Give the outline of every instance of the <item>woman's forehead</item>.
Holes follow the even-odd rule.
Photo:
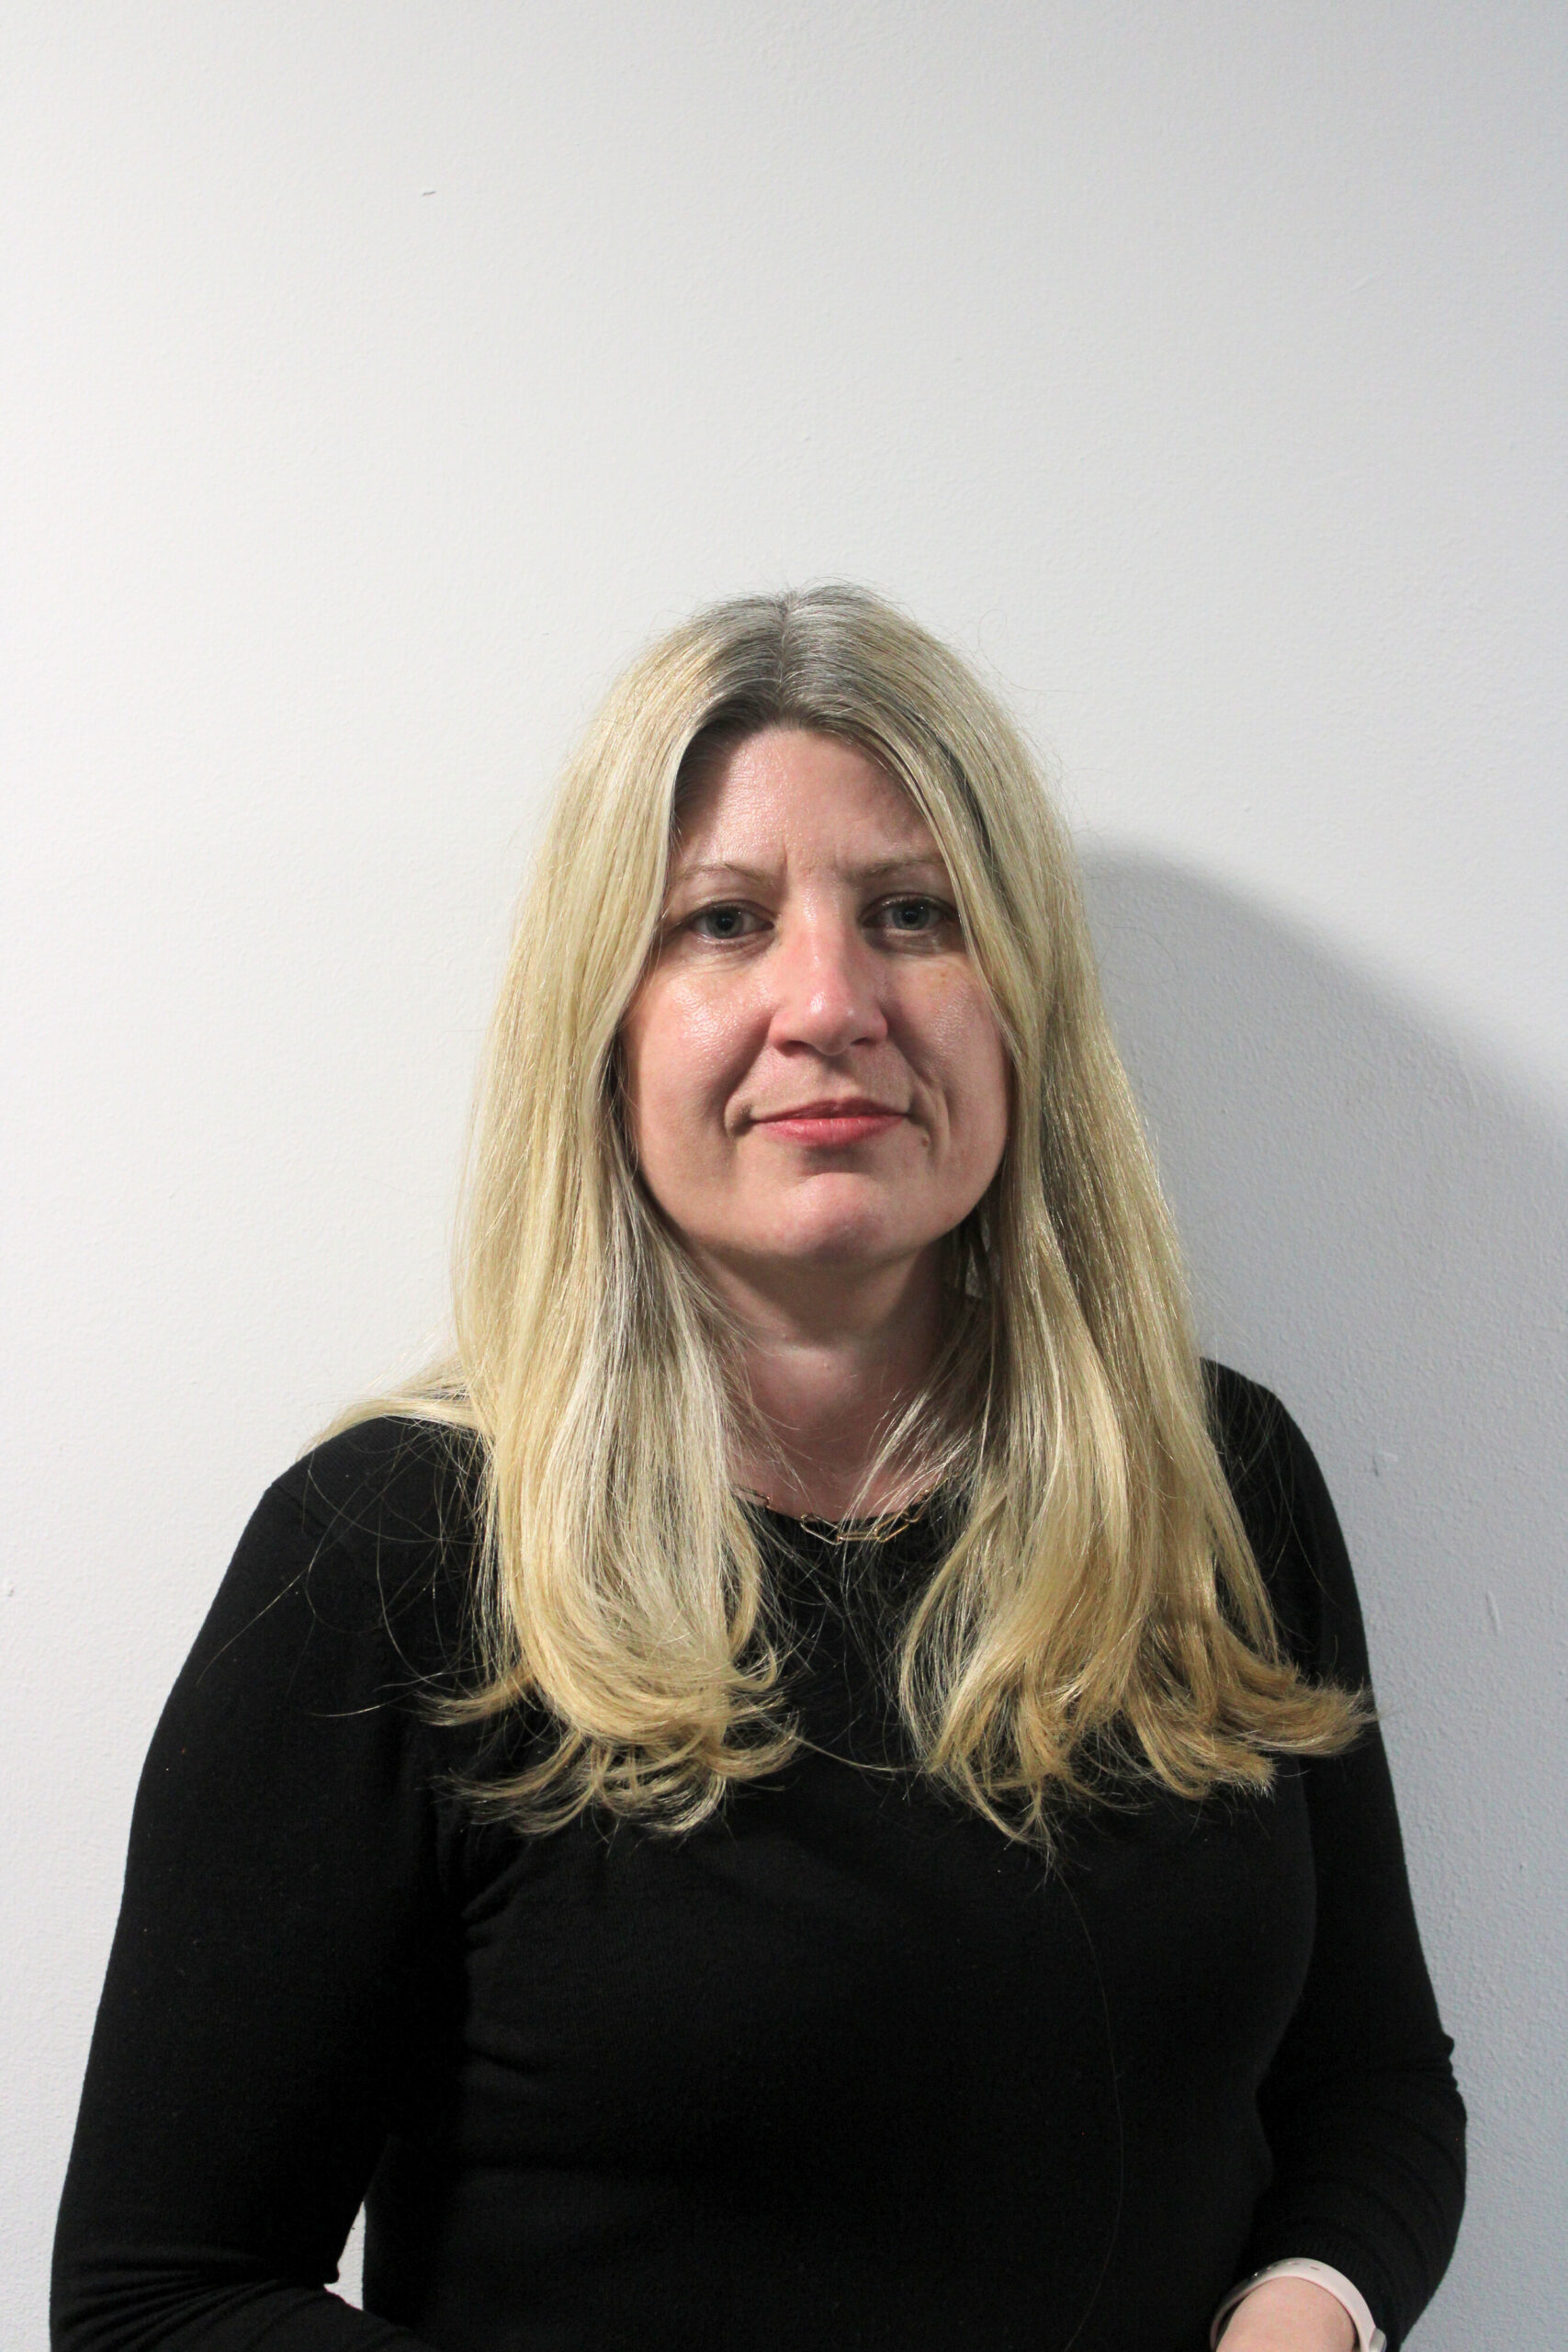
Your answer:
[[[856,743],[801,729],[772,728],[720,746],[696,768],[678,805],[672,846],[674,869],[687,874],[701,866],[755,867],[805,857],[867,870],[921,856],[941,861],[937,844],[908,790],[885,764]]]

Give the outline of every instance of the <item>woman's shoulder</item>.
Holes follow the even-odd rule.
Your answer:
[[[1280,1398],[1269,1388],[1227,1365],[1206,1360],[1202,1368],[1212,1430],[1219,1459],[1263,1577],[1281,1637],[1296,1662],[1314,1677],[1359,1683],[1367,1674],[1364,1630],[1356,1584],[1337,1515],[1312,1445]]]
[[[1292,1484],[1295,1448],[1306,1442],[1280,1398],[1269,1387],[1229,1365],[1204,1358],[1201,1370],[1210,1428],[1225,1476],[1239,1506],[1279,1510]]]
[[[245,1527],[199,1646],[242,1640],[246,1647],[295,1645],[307,1631],[312,1648],[369,1645],[401,1663],[421,1685],[460,1667],[478,1548],[479,1441],[468,1432],[430,1421],[387,1414],[355,1423],[309,1449],[265,1489]]]
[[[386,1413],[355,1422],[305,1452],[271,1485],[266,1498],[291,1510],[353,1558],[418,1570],[436,1556],[472,1549],[475,1536],[482,1461],[480,1441],[472,1431],[429,1419]]]

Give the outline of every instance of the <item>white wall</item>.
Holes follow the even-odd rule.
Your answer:
[[[989,664],[1056,763],[1086,848],[1109,981],[1189,1236],[1213,1343],[1281,1389],[1318,1445],[1358,1556],[1429,1954],[1473,2117],[1472,2199],[1453,2271],[1419,2335],[1428,2352],[1560,2339],[1568,2310],[1556,2256],[1568,2219],[1562,1966],[1568,1039],[1564,905],[1562,96],[1568,19],[1554,5],[1128,6],[669,0],[649,6],[12,3],[0,78],[6,468],[0,497],[9,1012],[4,1768],[6,2056],[0,2275],[18,2344],[42,2345],[45,2260],[144,1741],[251,1503],[317,1422],[436,1323],[460,1122],[513,886],[554,766],[607,675],[649,630],[716,594],[842,573],[882,586]]]

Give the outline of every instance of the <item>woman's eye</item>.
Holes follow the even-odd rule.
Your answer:
[[[888,920],[888,927],[897,933],[918,936],[935,931],[950,919],[951,910],[933,898],[911,895],[886,902],[881,911]]]
[[[870,911],[873,927],[898,935],[918,938],[931,936],[954,919],[953,910],[941,900],[922,894],[911,894],[883,902]],[[729,944],[750,936],[755,927],[765,920],[753,910],[737,903],[718,902],[701,908],[688,917],[682,928],[709,944]]]
[[[700,910],[689,919],[689,927],[700,937],[722,942],[744,936],[743,925],[755,919],[750,910],[737,905],[715,904]]]

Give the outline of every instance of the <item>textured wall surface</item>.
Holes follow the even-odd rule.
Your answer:
[[[1357,1557],[1425,1932],[1473,2119],[1472,2200],[1453,2270],[1418,2335],[1427,2352],[1568,2335],[1564,2018],[1568,1171],[1562,137],[1568,17],[1550,6],[945,6],[931,0],[428,6],[14,3],[0,39],[0,236],[4,241],[0,748],[6,786],[6,1510],[5,1516],[0,2267],[10,2342],[42,2346],[46,2256],[142,1752],[163,1698],[256,1494],[343,1398],[414,1355],[442,1314],[445,1244],[472,1063],[522,864],[561,752],[610,673],[648,632],[714,594],[841,573],[888,591],[987,665],[1052,760],[1083,844],[1109,989],[1192,1257],[1210,1343],[1280,1389],[1319,1450]]]

